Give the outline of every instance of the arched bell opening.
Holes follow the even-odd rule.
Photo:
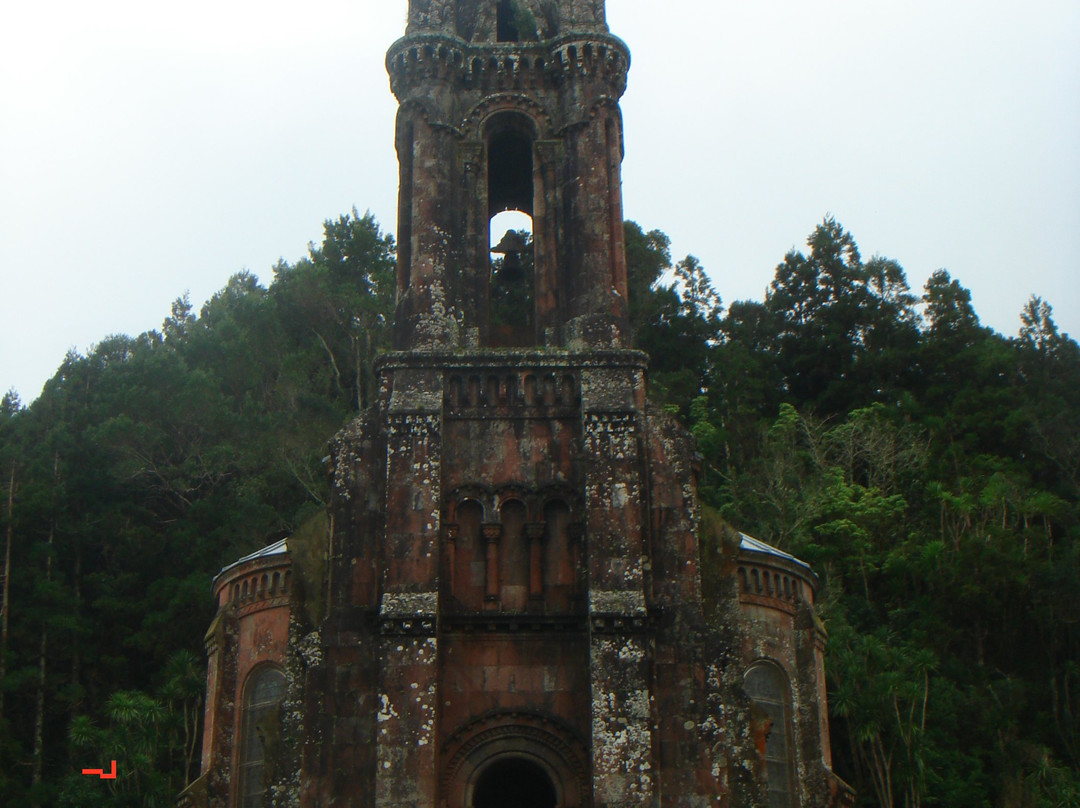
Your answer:
[[[535,128],[529,117],[516,113],[501,113],[490,120],[486,128],[489,269],[488,280],[488,322],[489,344],[493,347],[528,347],[536,344],[536,283],[533,217],[536,190],[535,173]]]
[[[489,311],[492,347],[527,347],[535,344],[535,266],[532,217],[520,210],[507,210],[494,215],[489,221],[490,247]]]
[[[518,756],[506,756],[494,760],[483,769],[473,789],[471,808],[506,808],[510,806],[517,808],[558,808],[558,794],[548,770],[534,759]]]
[[[517,8],[514,0],[498,0],[497,4],[496,25],[496,38],[498,42],[518,42],[521,38],[517,17]]]

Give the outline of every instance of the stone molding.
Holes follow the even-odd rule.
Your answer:
[[[437,633],[438,594],[433,592],[424,593],[385,593],[382,597],[379,613],[379,629],[381,634],[392,636],[411,636],[434,637]]]
[[[562,808],[575,808],[590,804],[588,749],[571,729],[556,719],[539,713],[512,711],[499,711],[484,715],[464,725],[450,735],[443,745],[443,753],[446,763],[441,776],[441,791],[448,804],[465,804],[465,797],[476,776],[488,762],[501,756],[526,755],[539,762],[554,775]]]
[[[469,614],[444,616],[440,622],[440,633],[487,634],[583,634],[586,628],[584,616],[565,615],[553,616],[524,614],[479,615]]]
[[[446,372],[471,372],[493,370],[516,371],[524,367],[540,370],[562,370],[585,369],[619,370],[626,369],[646,371],[649,357],[645,352],[629,349],[609,349],[574,351],[550,348],[527,348],[523,349],[498,349],[459,351],[449,350],[395,351],[384,354],[377,359],[375,365],[376,372],[381,375],[401,369],[434,369]]]
[[[649,621],[646,617],[628,616],[606,616],[591,616],[590,621],[590,627],[593,634],[598,635],[626,635],[647,633],[649,629]]]
[[[614,591],[610,590],[594,590],[590,592],[589,609],[589,621],[592,634],[619,635],[645,633],[649,627],[649,618],[643,593],[639,590]]]

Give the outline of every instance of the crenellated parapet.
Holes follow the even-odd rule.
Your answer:
[[[629,50],[621,40],[609,34],[589,35],[574,34],[543,42],[502,43],[482,46],[471,45],[460,39],[439,34],[425,33],[400,39],[388,51],[386,65],[393,93],[403,103],[432,84],[450,85],[457,89],[487,93],[515,90],[550,90],[565,82],[589,82],[600,85],[616,100],[625,92],[630,60]]]
[[[805,563],[786,553],[749,537],[743,536],[738,559],[737,580],[740,603],[748,606],[753,605],[795,615],[801,605],[813,606],[818,583],[817,575]]]

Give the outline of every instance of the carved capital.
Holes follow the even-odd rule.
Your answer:
[[[501,537],[503,527],[501,523],[484,523],[481,528],[481,532],[484,540],[490,543],[498,542]]]
[[[546,522],[528,522],[525,526],[525,531],[527,538],[531,541],[540,541],[544,538],[546,531]]]

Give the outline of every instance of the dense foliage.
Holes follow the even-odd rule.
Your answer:
[[[821,610],[831,633],[828,667],[836,768],[859,789],[862,806],[1019,808],[1080,805],[1080,521],[1080,347],[1057,330],[1048,305],[1034,298],[1021,314],[1021,331],[1010,339],[981,326],[966,289],[942,270],[916,295],[893,260],[861,258],[853,237],[828,219],[811,234],[807,251],[786,255],[763,302],[743,301],[724,307],[696,258],[672,263],[667,237],[626,224],[634,342],[652,355],[651,395],[688,424],[703,455],[702,497],[737,527],[810,560],[822,576]],[[280,263],[268,288],[242,272],[196,314],[186,299],[176,300],[160,332],[107,338],[85,356],[71,353],[29,408],[10,393],[0,404],[0,535],[10,556],[0,675],[0,805],[163,806],[197,773],[203,666],[200,643],[211,616],[208,585],[220,566],[292,530],[322,509],[328,493],[323,459],[327,438],[373,398],[373,358],[387,346],[393,306],[393,243],[367,215],[326,222],[324,242],[295,264]],[[107,767],[112,759],[124,761],[116,782],[80,777],[79,769]]]
[[[205,667],[200,641],[212,617],[209,584],[222,565],[289,532],[322,508],[329,488],[323,464],[328,438],[371,398],[375,382],[371,362],[388,340],[394,288],[394,245],[371,218],[354,213],[326,224],[324,241],[296,264],[279,263],[268,289],[249,273],[239,273],[196,314],[186,299],[176,300],[160,332],[106,338],[85,356],[70,354],[35,402],[26,409],[9,393],[0,412],[0,457],[5,493],[13,487],[12,505],[2,515],[10,546],[10,632],[4,643],[0,719],[0,806],[167,806],[199,769],[197,740]],[[111,760],[121,761],[117,782],[81,777],[81,768],[108,768]]]

